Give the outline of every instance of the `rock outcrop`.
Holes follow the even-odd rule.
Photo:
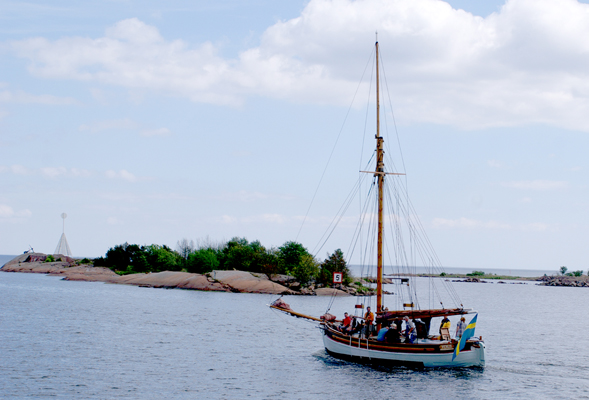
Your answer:
[[[337,289],[311,286],[303,288],[293,277],[282,275],[272,276],[271,280],[264,274],[253,273],[233,270],[216,270],[205,275],[178,271],[165,271],[154,273],[144,273],[130,274],[121,276],[106,267],[96,267],[85,264],[78,265],[77,260],[61,255],[53,255],[55,259],[61,261],[47,262],[47,255],[40,253],[25,253],[6,263],[0,270],[7,272],[18,272],[41,273],[62,276],[64,280],[77,281],[92,281],[116,284],[125,284],[143,287],[188,289],[192,290],[291,295],[346,296],[361,294],[356,287],[347,287],[343,286]],[[363,295],[371,295],[373,291],[363,291]]]
[[[259,276],[255,276],[248,272],[232,270],[216,270],[206,275],[216,281],[231,288],[232,291],[237,292],[257,293],[278,294],[297,294],[292,290],[287,288],[277,283],[271,281],[263,275]]]
[[[346,296],[351,296],[351,294],[342,290],[331,288],[317,288],[319,289],[315,289],[315,291],[316,295],[321,296],[339,296],[337,297]]]
[[[46,262],[47,255],[39,253],[26,253],[15,258],[4,265],[1,270],[5,272],[17,272],[40,273],[62,276],[64,280],[79,281],[94,281],[117,284],[124,284],[157,288],[174,288],[209,291],[239,292],[273,294],[300,294],[290,289],[269,280],[265,275],[255,276],[245,271],[214,271],[206,275],[175,271],[164,271],[156,273],[140,273],[121,276],[106,267],[95,267],[91,265],[77,265],[76,260],[58,254],[53,257],[64,261]]]
[[[47,255],[42,253],[24,253],[7,262],[1,269],[8,272],[21,272],[44,273],[46,274],[59,272],[72,265],[76,265],[76,261],[70,257],[59,255],[53,255],[54,259],[60,261],[49,262],[45,262],[47,258]]]
[[[462,280],[452,280],[452,282],[463,282],[480,283],[487,283],[486,281],[479,279],[481,278],[471,277],[467,277],[466,279]]]
[[[81,265],[73,267],[65,268],[49,273],[52,275],[62,275],[64,280],[77,281],[95,281],[111,283],[118,283],[118,281],[121,277],[111,270],[104,267],[94,267],[87,265]]]
[[[549,286],[555,286],[578,287],[589,287],[589,276],[581,276],[577,277],[573,276],[547,276],[545,275],[538,280],[542,282],[540,285]]]

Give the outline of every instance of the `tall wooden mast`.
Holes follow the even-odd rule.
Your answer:
[[[379,91],[379,51],[378,38],[375,43],[376,51],[376,125],[377,157],[376,174],[378,181],[378,228],[377,251],[377,313],[382,311],[382,287],[383,265],[383,191],[385,174],[384,169],[384,162],[383,139],[380,135],[380,114]]]

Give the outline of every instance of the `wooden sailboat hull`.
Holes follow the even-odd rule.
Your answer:
[[[331,355],[337,358],[364,363],[368,363],[380,365],[403,365],[416,367],[435,368],[480,367],[485,367],[485,347],[483,341],[469,342],[456,358],[452,360],[455,344],[447,343],[392,344],[356,338],[340,334],[326,327],[323,330],[323,340],[326,351]]]

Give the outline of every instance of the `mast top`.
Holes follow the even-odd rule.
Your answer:
[[[375,31],[376,43],[378,43],[378,31]]]

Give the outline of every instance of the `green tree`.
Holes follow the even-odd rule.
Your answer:
[[[292,274],[295,278],[301,285],[306,286],[319,275],[319,263],[311,254],[307,253],[302,255],[301,260],[299,264],[293,267]]]
[[[224,246],[223,251],[222,268],[229,270],[233,269],[254,272],[263,272],[264,266],[271,260],[272,256],[259,241],[248,242],[247,238],[242,238],[234,237]]]
[[[271,248],[264,253],[261,258],[260,263],[260,272],[266,274],[269,279],[281,272],[281,261],[279,255],[279,250],[275,248]]]
[[[303,255],[308,254],[308,251],[304,248],[302,244],[293,241],[289,241],[285,243],[279,249],[279,257],[281,265],[280,266],[282,270],[281,272],[286,274],[293,275],[292,272],[301,262]]]
[[[300,243],[290,241],[279,247],[279,251],[278,255],[281,272],[293,276],[303,285],[308,285],[310,281],[316,278],[319,273],[319,265],[312,255],[308,253],[307,249],[303,247]]]
[[[565,275],[568,269],[566,266],[562,266],[561,265],[560,270],[561,275]]]
[[[217,250],[210,248],[202,248],[204,249],[199,249],[189,254],[187,262],[187,271],[194,273],[200,273],[202,274],[210,272],[214,270],[219,269],[220,264],[218,256],[219,252]]]
[[[148,261],[147,256],[145,252],[145,247],[141,246],[140,248],[138,245],[132,245],[133,246],[133,251],[132,255],[130,259],[131,263],[129,265],[127,269],[128,272],[140,273],[155,272],[155,271],[151,266]],[[134,248],[136,246],[137,246],[137,249]]]
[[[151,271],[150,267],[145,256],[143,248],[136,244],[128,244],[127,242],[109,249],[104,257],[100,257],[94,260],[94,266],[104,266],[113,270],[127,273],[140,272],[147,272]]]
[[[325,285],[332,286],[333,284],[333,272],[341,272],[343,275],[343,283],[348,286],[351,282],[351,274],[344,258],[343,252],[339,248],[330,255],[325,259],[321,265],[320,273],[319,277],[319,281]]]
[[[188,257],[195,249],[194,241],[192,240],[188,241],[188,239],[184,238],[183,239],[178,241],[177,244],[177,251],[183,260],[182,264],[184,268],[186,268]]]
[[[248,246],[250,249],[251,260],[248,271],[253,272],[263,272],[264,265],[271,260],[272,256],[260,242],[258,240],[251,242]]]
[[[249,244],[246,238],[242,238],[234,237],[228,242],[223,251],[225,256],[223,269],[232,270],[230,269],[249,271],[254,257],[254,250]]]
[[[162,246],[155,244],[143,248],[149,269],[151,271],[157,272],[166,270],[173,271],[181,270],[183,266],[183,259],[181,255],[168,247],[167,245]]]

